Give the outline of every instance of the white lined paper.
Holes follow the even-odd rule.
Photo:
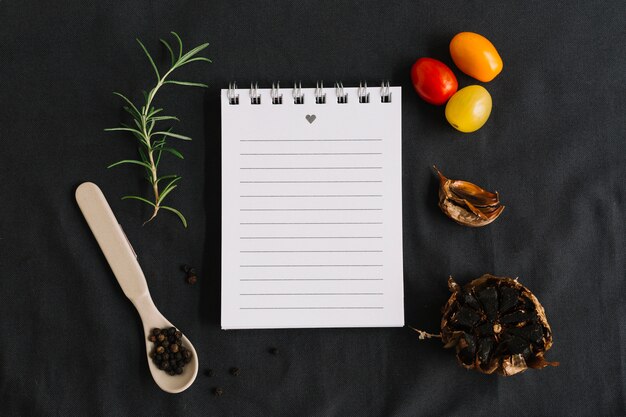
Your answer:
[[[269,89],[260,89],[261,105],[251,105],[247,90],[237,90],[241,104],[230,105],[224,89],[222,96],[222,328],[357,327],[400,326],[404,325],[402,272],[401,125],[400,87],[392,87],[394,101],[385,104],[373,98],[370,103],[358,103],[355,88],[345,88],[349,98],[346,104],[338,104],[329,88],[326,104],[315,104],[314,89],[302,89],[305,104],[294,104],[289,90],[283,90],[283,104],[271,105]],[[308,123],[305,115],[316,115],[314,123]]]

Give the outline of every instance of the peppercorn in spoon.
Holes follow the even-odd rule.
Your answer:
[[[100,189],[93,183],[85,182],[76,189],[76,200],[87,222],[107,260],[123,291],[135,306],[141,318],[144,330],[144,340],[146,344],[146,354],[150,371],[157,385],[163,390],[170,393],[179,393],[188,388],[194,381],[197,375],[199,365],[196,352],[192,344],[184,335],[180,335],[181,346],[191,353],[191,359],[184,367],[180,375],[169,375],[157,367],[150,357],[153,345],[149,338],[152,329],[170,328],[174,327],[157,309],[150,295],[145,277],[137,260],[136,255]]]

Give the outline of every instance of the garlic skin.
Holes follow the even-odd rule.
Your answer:
[[[434,168],[440,178],[439,199],[439,206],[444,213],[450,218],[459,224],[470,227],[481,227],[489,224],[499,217],[506,206],[500,205],[499,195],[497,192],[491,193],[472,183],[466,181],[447,179],[435,166]]]

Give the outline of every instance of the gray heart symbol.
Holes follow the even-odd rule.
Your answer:
[[[316,117],[315,115],[306,115],[305,117],[307,121],[311,124],[315,121]]]

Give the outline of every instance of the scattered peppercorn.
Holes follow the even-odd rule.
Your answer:
[[[279,351],[279,349],[275,347],[272,348],[268,351],[273,355],[278,355]]]
[[[179,375],[183,373],[184,366],[192,360],[192,352],[182,345],[182,333],[173,327],[163,329],[153,329],[148,337],[151,342],[155,343],[155,349],[148,354],[157,367],[170,375]]]
[[[224,390],[222,388],[218,387],[213,389],[213,392],[215,396],[222,396],[224,394]]]
[[[194,285],[197,281],[196,269],[188,265],[182,265],[182,270],[186,273],[187,277],[186,278],[186,282],[190,285]]]
[[[234,376],[239,376],[240,374],[240,369],[236,367],[234,367],[230,369],[230,373]]]
[[[213,377],[215,374],[213,370],[211,369],[206,369],[204,373],[207,377]]]

